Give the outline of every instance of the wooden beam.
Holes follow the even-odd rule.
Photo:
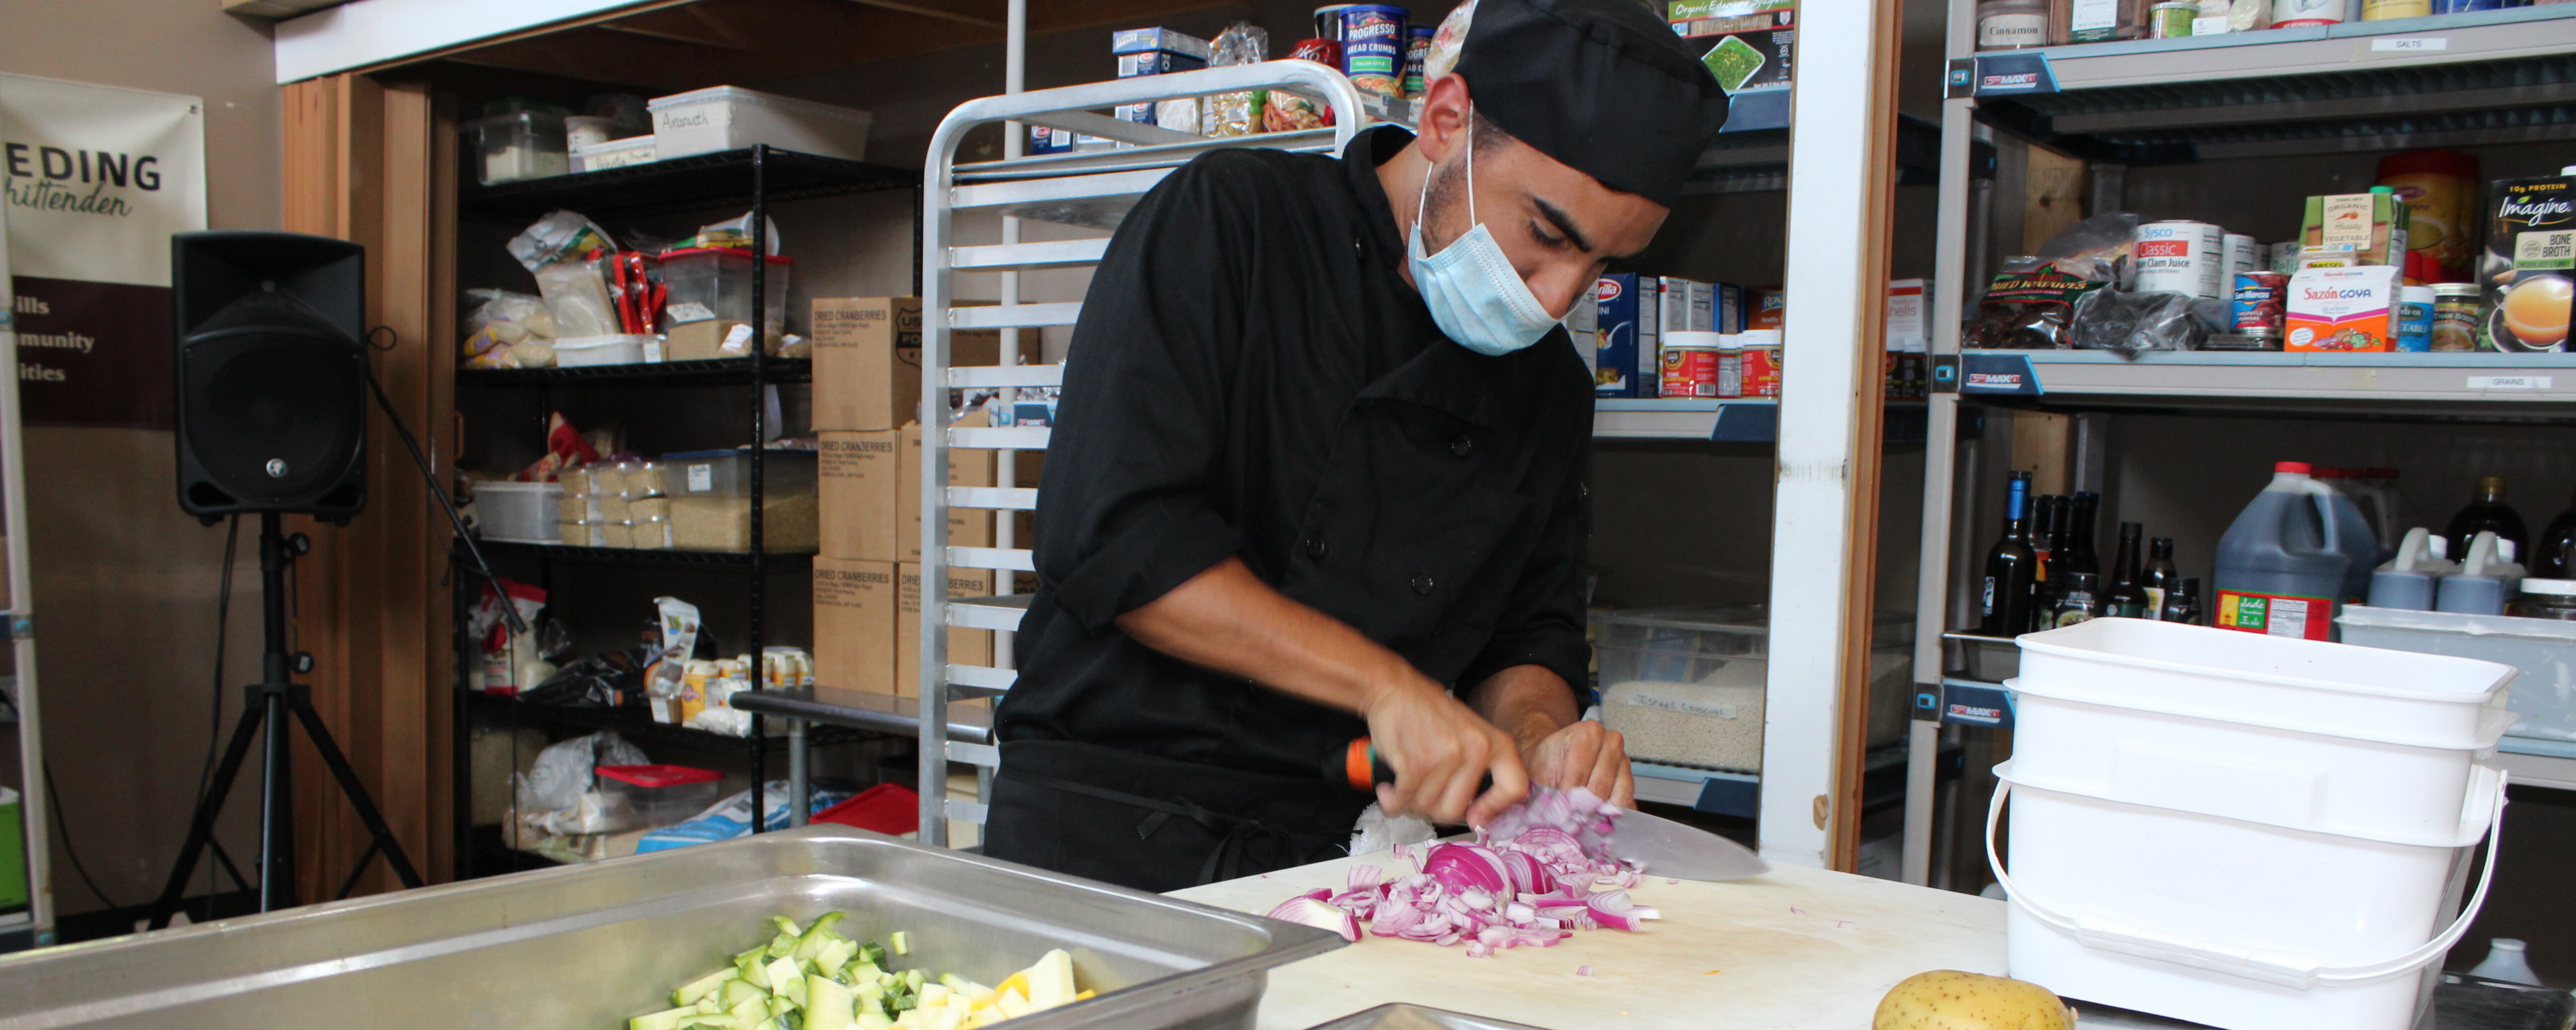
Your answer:
[[[2020,254],[2033,254],[2054,234],[2084,217],[2084,201],[2087,185],[2085,161],[2037,146],[2028,149],[2027,191],[2024,204],[2023,230]]]
[[[276,19],[289,18],[342,5],[350,0],[223,0],[222,9],[227,13],[246,16]]]
[[[940,8],[891,0],[848,0],[864,6],[907,13],[997,30],[1004,29],[1004,24],[991,18]]]

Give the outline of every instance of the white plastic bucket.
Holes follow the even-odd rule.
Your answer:
[[[557,543],[560,539],[557,523],[556,501],[564,494],[560,483],[527,483],[495,481],[475,484],[474,497],[478,535],[485,540],[520,542]]]
[[[2499,824],[2504,774],[2475,760],[2515,717],[2502,706],[2513,669],[2492,663],[2114,618],[2023,637],[2014,760],[2001,767],[1988,835],[2012,793],[2012,867],[1994,866],[2013,904],[2006,929],[2011,973],[2071,997],[2239,1030],[2316,1026],[2350,1030],[2403,1030],[2414,1022],[2438,960],[2465,930],[2486,889],[2462,911],[2454,908],[2473,846]]]
[[[553,342],[558,367],[576,367],[646,362],[653,344],[659,343],[659,337],[649,334],[614,334],[561,338]]]

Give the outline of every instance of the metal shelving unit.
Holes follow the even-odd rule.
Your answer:
[[[1939,157],[1943,170],[1965,172],[1980,129],[2003,132],[2093,161],[2138,165],[2576,138],[2576,7],[2548,6],[2214,36],[1977,53],[1972,0],[1952,0]],[[2576,420],[2576,354],[2332,354],[2151,352],[2131,361],[2106,352],[1961,350],[1960,327],[1971,284],[1982,280],[1984,205],[1964,174],[1941,179],[1933,338],[1934,390],[1927,412],[1927,470],[1917,604],[1915,722],[1908,761],[1905,879],[1927,883],[1933,832],[1933,789],[1940,724],[2009,728],[2011,701],[1991,668],[1980,677],[1949,675],[1975,661],[1992,664],[2002,641],[1943,631],[1967,624],[1966,595],[1953,589],[1953,561],[1971,561],[1985,542],[1967,537],[1976,521],[1959,487],[1977,459],[1957,444],[1963,405],[2078,411],[2136,410],[2335,415],[2422,421],[2455,419]],[[2576,788],[2576,746],[2560,754],[2507,754],[2518,781]]]
[[[767,253],[770,203],[920,185],[919,172],[782,150],[761,146],[598,171],[460,189],[460,218],[509,223],[559,209],[625,217],[747,204],[751,210],[751,252]],[[812,555],[772,553],[765,549],[766,386],[811,380],[811,361],[770,357],[757,345],[743,358],[526,370],[457,370],[459,388],[534,390],[539,412],[551,411],[551,390],[631,387],[748,387],[749,549],[744,552],[618,549],[499,543],[483,544],[484,553],[501,569],[535,567],[537,580],[549,582],[565,567],[614,565],[719,570],[742,577],[748,646],[755,651],[766,644],[766,577],[773,568],[803,566]],[[641,707],[583,708],[510,704],[510,712],[560,725],[744,749],[751,768],[753,810],[763,810],[769,740],[761,716],[754,714],[748,739],[654,724]],[[461,628],[480,581],[457,575],[459,649],[454,769],[469,770],[470,714],[479,699],[463,679],[480,666]],[[750,338],[765,341],[768,261],[752,261]],[[460,773],[455,806],[459,861],[472,861],[471,783]]]
[[[1098,261],[1106,241],[1019,242],[1015,218],[1111,231],[1140,197],[1181,164],[1212,149],[1255,146],[1334,155],[1367,125],[1408,113],[1368,102],[1340,73],[1311,62],[1291,60],[1031,91],[969,101],[948,114],[929,145],[923,208],[923,426],[946,427],[949,390],[967,388],[1013,390],[1061,385],[1061,365],[1017,365],[1020,348],[1006,336],[1001,366],[951,367],[950,333],[967,329],[1017,330],[1075,324],[1080,303],[1020,303],[1015,279],[1006,281],[1000,305],[958,306],[958,275],[1084,266]],[[983,803],[948,800],[947,765],[951,760],[976,766],[986,791],[1000,755],[995,745],[950,739],[945,732],[951,700],[1001,695],[1014,682],[1009,639],[1027,608],[1029,596],[1010,594],[1012,573],[1034,570],[1031,551],[1011,545],[1008,516],[998,520],[996,548],[949,547],[947,509],[1034,510],[1036,490],[1016,487],[949,486],[943,481],[949,447],[1003,450],[1006,478],[1009,452],[1045,450],[1049,429],[1017,426],[924,431],[920,713],[921,841],[946,845],[948,820],[983,823]],[[1331,104],[1337,125],[1332,129],[1213,139],[1118,120],[1094,112],[1114,106],[1257,89],[1289,89]],[[969,131],[994,123],[1056,126],[1130,144],[1118,149],[960,164],[954,160]],[[949,665],[946,636],[951,629],[996,630],[994,666]],[[971,212],[1004,217],[1003,243],[961,246],[955,236],[956,215]],[[945,590],[948,567],[995,570],[997,596],[951,598]]]

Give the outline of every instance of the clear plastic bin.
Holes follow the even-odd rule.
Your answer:
[[[746,448],[675,453],[663,455],[663,490],[672,497],[747,497],[750,492],[750,450]],[[764,465],[764,491],[770,498],[817,493],[817,451],[769,448]]]
[[[598,766],[598,784],[606,799],[608,819],[621,831],[669,826],[692,818],[718,802],[723,774],[714,771],[675,765]]]
[[[1628,754],[1637,760],[1671,765],[1759,771],[1767,676],[1768,620],[1766,605],[1593,611],[1591,621],[1604,724],[1626,736]],[[1881,612],[1874,630],[1870,666],[1869,743],[1879,745],[1903,738],[1911,693],[1911,616]]]
[[[476,484],[474,492],[476,517],[480,537],[486,540],[554,543],[560,539],[557,529],[557,500],[564,494],[560,483],[485,482]]]
[[[666,252],[661,259],[662,280],[668,287],[666,317],[674,324],[711,318],[727,324],[748,323],[752,316],[752,259],[746,250],[730,248],[691,248]],[[773,335],[785,331],[788,290],[792,259],[783,256],[771,255],[763,303],[765,331]]]
[[[567,174],[571,168],[565,112],[559,107],[528,102],[506,101],[487,106],[485,117],[468,124],[477,136],[479,183],[488,185]]]

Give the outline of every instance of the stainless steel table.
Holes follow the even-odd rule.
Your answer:
[[[920,730],[919,699],[823,687],[781,690],[767,689],[734,694],[730,701],[734,708],[786,721],[789,748],[790,816],[792,826],[805,826],[810,815],[809,753],[806,726],[813,722],[917,738]],[[989,706],[952,704],[948,708],[948,740],[981,745],[992,744],[991,712]]]

